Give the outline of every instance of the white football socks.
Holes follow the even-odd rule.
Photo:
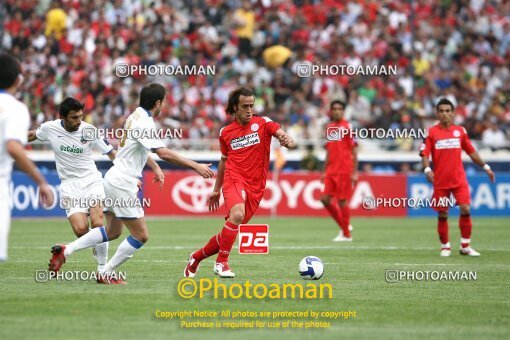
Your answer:
[[[99,266],[105,266],[108,260],[108,254],[109,242],[104,242],[95,246],[97,261]]]
[[[106,273],[110,273],[114,272],[116,268],[117,268],[133,256],[136,251],[143,246],[143,243],[137,240],[131,236],[122,241],[114,255],[108,262],[106,265],[105,270]]]
[[[91,230],[89,232],[72,242],[67,245],[64,251],[64,255],[66,258],[72,254],[76,251],[83,249],[92,247],[104,242],[108,242],[108,238],[104,227],[99,227]]]

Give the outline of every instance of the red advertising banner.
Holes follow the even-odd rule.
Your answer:
[[[153,173],[147,170],[144,174],[144,197],[150,198],[151,205],[145,209],[146,215],[209,216],[225,216],[227,212],[221,199],[219,211],[211,213],[205,203],[208,196],[212,191],[216,179],[204,179],[193,172],[185,171],[166,171],[165,176],[165,183],[163,188],[160,192],[159,184],[152,184]],[[320,200],[322,185],[320,181],[320,174],[312,172],[281,173],[275,182],[271,173],[268,176],[265,193],[256,215],[261,216],[275,215],[282,216],[328,216]],[[353,216],[406,216],[408,210],[404,207],[378,207],[374,209],[367,209],[363,207],[363,197],[367,196],[386,199],[406,197],[407,179],[405,175],[395,174],[397,175],[361,175],[350,202]]]

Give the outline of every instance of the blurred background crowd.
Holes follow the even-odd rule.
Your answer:
[[[184,139],[170,141],[177,148],[209,149],[217,146],[218,130],[229,120],[224,111],[228,92],[240,85],[252,86],[256,91],[256,110],[281,123],[295,139],[318,145],[323,137],[330,100],[341,99],[347,103],[346,115],[355,127],[378,127],[386,129],[426,128],[434,123],[434,103],[441,96],[449,96],[457,105],[455,123],[463,125],[471,138],[480,141],[480,146],[495,150],[508,147],[510,132],[510,2],[502,0],[392,0],[324,1],[302,0],[174,0],[128,0],[94,1],[4,0],[0,6],[0,34],[2,46],[21,59],[25,78],[22,93],[32,115],[32,129],[45,121],[58,118],[58,103],[67,96],[73,96],[85,103],[86,121],[103,128],[122,128],[125,118],[138,106],[138,94],[144,84],[154,81],[164,84],[168,91],[166,108],[157,122],[164,128],[182,129]],[[397,65],[398,76],[330,76],[298,77],[295,65],[304,64]],[[114,68],[117,63],[144,65],[215,65],[215,75],[185,76],[149,76],[116,77]],[[377,148],[414,150],[418,141],[382,141],[373,143]]]

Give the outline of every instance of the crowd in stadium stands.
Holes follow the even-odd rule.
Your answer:
[[[256,89],[256,111],[265,114],[282,124],[297,141],[324,135],[329,101],[340,98],[348,103],[346,114],[355,127],[408,128],[426,128],[434,122],[434,104],[438,97],[448,95],[457,105],[455,123],[464,125],[470,136],[495,149],[507,147],[510,132],[510,2],[502,0],[390,0],[324,1],[302,0],[184,0],[38,1],[5,0],[2,46],[21,59],[25,77],[23,89],[24,99],[32,114],[32,129],[44,121],[56,118],[58,103],[67,96],[73,96],[85,103],[86,121],[100,127],[121,128],[126,116],[137,107],[139,90],[143,84],[154,81],[164,84],[168,91],[167,108],[157,122],[163,127],[182,129],[184,139],[181,143],[217,137],[219,129],[229,120],[224,111],[228,92],[241,84],[250,85]],[[298,77],[295,65],[304,64],[397,65],[398,76],[328,76]],[[146,65],[215,65],[215,75],[181,76],[139,76],[120,78],[115,75],[114,66],[119,63]],[[417,145],[403,142],[397,145],[402,149],[411,149]]]

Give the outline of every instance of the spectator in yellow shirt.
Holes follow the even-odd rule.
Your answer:
[[[62,8],[59,8],[55,5],[47,12],[46,21],[45,35],[47,36],[54,35],[55,39],[58,40],[61,38],[63,32],[66,28],[67,15]]]
[[[239,39],[239,48],[240,52],[250,56],[252,48],[251,41],[253,37],[255,25],[255,13],[252,11],[250,2],[246,0],[243,3],[242,8],[239,8],[234,14],[234,24],[236,28],[236,33]]]

